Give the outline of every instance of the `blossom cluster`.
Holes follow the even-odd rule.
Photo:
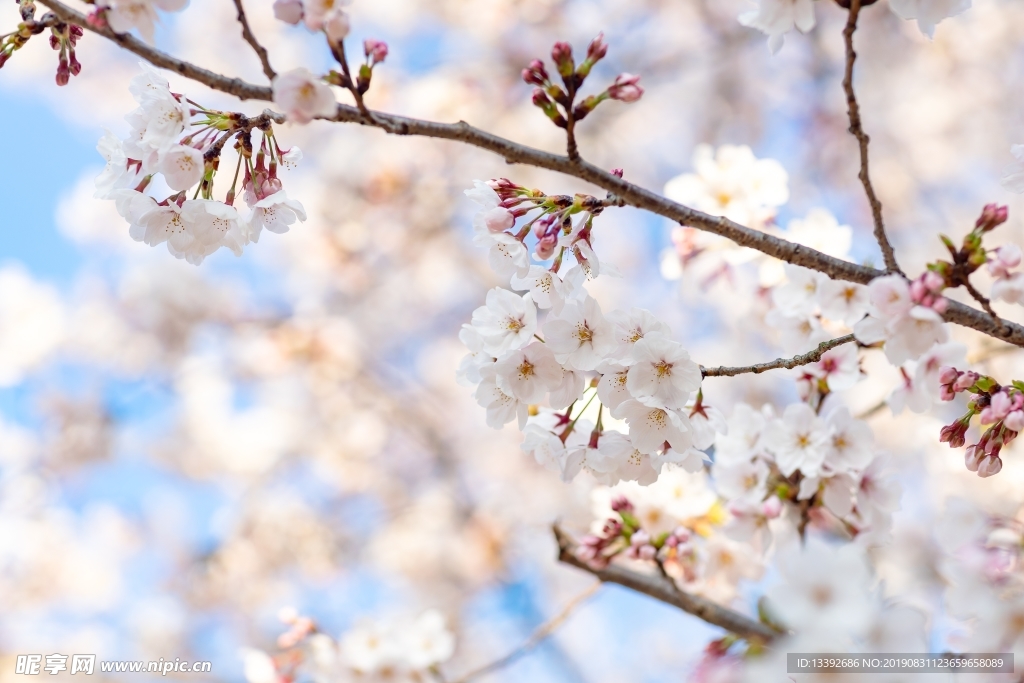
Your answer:
[[[813,29],[816,23],[814,5],[815,0],[750,0],[757,3],[757,7],[739,15],[740,24],[759,30],[768,36],[768,46],[773,54],[780,50],[784,42],[785,34],[795,29],[805,33]],[[958,15],[971,7],[971,0],[889,0],[890,8],[903,20],[916,20],[921,31],[930,38],[934,36],[936,25],[946,18]],[[840,5],[849,8],[849,0],[836,0]],[[861,6],[872,5],[877,0],[863,0]]]
[[[351,27],[350,18],[343,8],[349,4],[349,0],[276,0],[273,4],[273,11],[276,18],[288,24],[296,25],[302,22],[308,30],[315,33],[324,32],[330,40],[337,43],[343,40],[350,33]]]
[[[493,288],[459,335],[470,351],[459,370],[462,381],[477,386],[476,399],[487,411],[487,423],[496,429],[515,419],[527,437],[522,448],[569,481],[584,469],[609,484],[624,479],[652,482],[665,463],[675,462],[699,469],[704,456],[699,450],[711,446],[715,428],[700,398],[701,372],[682,345],[671,339],[668,326],[644,309],[606,313],[584,287],[584,281],[612,269],[600,262],[593,249],[593,221],[604,205],[593,197],[548,196],[501,179],[477,185],[467,193],[480,207],[473,220],[477,243],[489,248],[489,262],[501,278],[509,280],[511,289]],[[538,260],[554,259],[550,267],[531,264],[525,241],[531,233],[536,239],[534,254]],[[513,233],[517,219],[537,210],[538,214]],[[577,264],[559,273],[570,254]],[[607,426],[614,421],[628,429],[624,432]],[[547,316],[542,324],[537,316],[546,310]],[[547,398],[548,408],[538,407]]]
[[[284,609],[279,616],[290,628],[277,639],[282,652],[273,657],[260,650],[249,648],[242,650],[246,680],[250,683],[279,683],[283,680],[296,680],[301,674],[322,682],[342,680],[357,677],[373,680],[380,676],[388,679],[425,682],[433,680],[436,667],[452,657],[455,647],[455,637],[447,627],[444,616],[438,610],[428,610],[414,619],[394,620],[370,620],[358,624],[337,639],[319,631],[312,619],[299,615],[294,609]]]
[[[951,402],[957,394],[965,392],[974,396],[968,403],[967,412],[952,423],[943,427],[940,433],[940,441],[949,444],[951,448],[958,448],[966,444],[966,435],[973,416],[978,415],[981,425],[988,425],[978,442],[967,447],[965,455],[965,463],[968,470],[984,478],[999,473],[1002,468],[1002,461],[999,456],[1002,448],[1014,440],[1020,431],[1024,430],[1024,383],[1014,381],[1010,387],[1000,386],[993,378],[970,371],[959,371],[954,367],[946,366],[941,369],[939,377],[941,399]]]
[[[95,3],[95,10],[89,17],[90,22],[99,26],[108,26],[117,33],[127,33],[136,28],[146,41],[152,43],[156,26],[159,22],[158,10],[169,12],[180,12],[188,6],[190,0],[101,0]]]
[[[123,141],[108,131],[97,146],[107,165],[96,181],[95,197],[114,200],[119,214],[130,223],[129,236],[152,247],[165,243],[170,254],[196,265],[223,246],[240,256],[245,245],[258,241],[264,228],[275,233],[287,232],[292,224],[307,217],[301,204],[289,198],[278,174],[279,168],[293,166],[302,158],[299,148],[283,149],[277,143],[269,119],[251,120],[242,115],[207,109],[172,91],[162,75],[143,62],[143,73],[133,79],[130,88],[139,106],[126,117],[132,131]],[[223,147],[234,136],[238,159],[233,179],[224,201],[213,198],[214,181]],[[171,193],[160,201],[145,192],[159,176]],[[244,202],[250,211],[243,214],[234,205],[239,179]],[[257,153],[253,155],[252,133],[257,128],[263,137]]]

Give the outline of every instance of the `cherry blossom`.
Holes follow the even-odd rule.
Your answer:
[[[676,451],[684,452],[693,444],[687,417],[675,410],[647,406],[633,398],[620,404],[614,415],[627,422],[630,427],[629,435],[634,447],[642,453],[650,454],[661,449],[666,442]]]
[[[583,371],[594,370],[616,346],[614,327],[603,315],[599,305],[593,298],[589,296],[579,303],[573,302],[567,303],[559,313],[548,319],[543,326],[545,340],[550,346],[559,362]]]
[[[912,297],[910,284],[899,275],[889,275],[873,279],[868,287],[871,304],[870,316],[858,323],[854,329],[859,341],[868,344],[884,341],[884,353],[892,365],[901,365],[908,360],[917,359],[934,344],[945,342],[948,338],[948,332],[940,314],[933,306],[917,305]],[[935,306],[944,300],[938,299]]]
[[[472,317],[472,325],[483,340],[483,349],[493,356],[499,356],[511,349],[521,348],[527,345],[533,337],[537,326],[536,307],[528,297],[521,297],[508,290],[494,287],[486,296],[486,305],[475,310]]]
[[[581,286],[585,275],[581,268],[572,268],[566,274],[564,279],[557,274],[544,267],[534,265],[529,268],[528,274],[524,277],[517,275],[511,276],[511,288],[517,291],[529,291],[537,307],[541,309],[551,309],[556,313],[560,312],[562,307],[567,300],[574,300],[584,293]]]
[[[120,33],[128,33],[135,27],[147,42],[153,42],[153,37],[155,26],[158,21],[157,9],[172,12],[182,11],[188,4],[188,0],[108,0],[97,4],[106,9],[106,19],[114,31]]]
[[[634,345],[633,354],[636,363],[629,368],[627,376],[627,388],[632,395],[647,405],[675,409],[683,408],[691,392],[697,390],[701,383],[700,368],[693,362],[681,344],[662,337],[653,336],[643,338]]]
[[[563,370],[556,360],[551,350],[546,344],[532,343],[522,349],[511,349],[494,364],[498,384],[504,392],[509,393],[525,403],[539,403],[548,392],[555,389],[561,384],[563,377]]]
[[[740,24],[758,29],[769,36],[768,46],[773,54],[777,53],[783,45],[785,33],[790,32],[795,28],[805,33],[811,30],[816,25],[812,0],[758,0],[758,7],[739,16]]]
[[[275,76],[273,84],[274,104],[281,109],[290,121],[301,124],[306,124],[319,117],[331,117],[335,112],[336,102],[330,87],[311,73],[308,69],[298,68]]]
[[[608,314],[608,318],[616,327],[616,332],[618,339],[618,347],[614,352],[614,357],[628,364],[635,362],[633,355],[635,344],[649,336],[669,336],[671,331],[667,325],[655,317],[651,312],[644,309],[635,308],[627,313],[622,311],[613,311]]]
[[[766,426],[763,439],[765,445],[773,454],[780,470],[784,475],[788,476],[799,470],[806,476],[817,476],[829,452],[832,431],[826,422],[816,415],[813,409],[802,403],[788,405],[781,419],[774,420]]]
[[[306,221],[306,213],[301,203],[288,197],[285,190],[281,190],[261,199],[252,205],[252,213],[248,222],[248,238],[253,242],[257,243],[264,228],[274,233],[282,234],[288,232],[291,226],[297,221]]]
[[[187,190],[195,186],[203,177],[205,165],[202,152],[192,147],[183,145],[176,145],[161,154],[158,169],[164,176],[168,186],[173,190]]]
[[[518,420],[520,430],[525,426],[529,410],[528,404],[521,401],[509,392],[501,388],[495,364],[491,364],[480,369],[481,381],[477,388],[475,395],[478,404],[486,409],[486,422],[491,428],[499,429],[512,420]]]
[[[890,0],[890,6],[897,15],[906,20],[916,19],[921,32],[933,39],[936,25],[946,18],[958,15],[970,8],[972,4],[971,0]]]

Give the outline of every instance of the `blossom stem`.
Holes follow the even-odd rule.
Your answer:
[[[268,52],[258,41],[252,31],[250,26],[241,0],[233,0],[237,10],[237,20],[241,26],[243,38],[253,49],[260,61],[264,73],[269,81],[273,81],[277,75],[271,65]]]
[[[823,355],[830,350],[839,346],[856,341],[854,334],[850,334],[823,342],[810,352],[790,358],[780,358],[773,361],[742,367],[725,367],[707,368],[701,367],[702,377],[729,377],[744,374],[758,374],[775,369],[790,369],[820,361]]]
[[[843,32],[845,44],[845,72],[842,84],[846,95],[850,125],[848,130],[858,140],[860,156],[860,165],[859,178],[863,186],[870,205],[874,224],[874,234],[882,253],[887,272],[903,274],[896,260],[894,250],[885,231],[882,213],[882,205],[876,194],[870,178],[868,148],[870,139],[863,129],[860,114],[860,110],[853,84],[854,63],[857,56],[853,44],[853,36],[856,29],[863,0],[851,0],[847,23]]]

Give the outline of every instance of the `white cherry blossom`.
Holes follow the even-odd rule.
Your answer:
[[[258,201],[253,205],[251,214],[248,221],[248,231],[247,238],[253,242],[257,242],[264,228],[274,233],[281,234],[288,232],[291,225],[298,221],[306,221],[306,211],[300,202],[289,198],[285,190],[281,190]]]
[[[329,86],[305,68],[299,68],[277,75],[273,82],[273,102],[286,116],[289,121],[305,125],[318,117],[330,117],[335,113],[336,103],[334,96]]]
[[[632,353],[635,363],[628,369],[627,386],[630,393],[640,401],[648,405],[673,409],[683,408],[691,393],[700,387],[702,378],[699,366],[691,360],[688,353],[679,343],[660,336],[644,337],[634,345]]]
[[[461,361],[457,374],[457,379],[460,385],[467,386],[476,386],[481,380],[480,369],[495,362],[494,356],[484,350],[484,341],[479,331],[471,325],[464,324],[459,333],[459,339],[467,348],[469,352]]]
[[[758,7],[740,15],[739,20],[741,24],[757,29],[768,35],[768,47],[774,55],[782,48],[785,34],[795,29],[805,33],[811,30],[816,25],[812,0],[757,0]]]
[[[634,398],[627,387],[627,375],[629,367],[614,361],[606,361],[598,366],[597,371],[602,374],[597,386],[597,395],[603,405],[610,410],[614,412],[623,401]]]
[[[796,403],[788,406],[780,419],[773,420],[766,426],[763,438],[765,446],[771,451],[782,474],[788,477],[798,470],[808,477],[817,476],[829,452],[832,430],[806,403]]]
[[[825,421],[831,429],[830,445],[822,468],[825,473],[843,473],[853,471],[862,472],[873,459],[873,435],[869,426],[863,421],[854,418],[846,406],[841,406],[832,410],[827,416]]]
[[[552,408],[560,409],[565,408],[583,396],[587,379],[585,373],[560,366],[561,373],[560,379],[551,390],[549,397],[549,402]]]
[[[825,279],[818,288],[818,302],[823,316],[828,319],[841,322],[851,328],[864,317],[868,309],[868,289],[862,285],[838,280]]]
[[[521,349],[510,350],[497,361],[494,366],[499,387],[505,392],[528,404],[539,403],[547,393],[559,387],[563,378],[563,370],[556,360],[548,345],[535,342]]]
[[[816,311],[820,294],[820,289],[827,280],[825,276],[815,271],[790,264],[786,264],[784,269],[787,281],[772,290],[772,300],[778,310],[788,316],[795,317],[809,317]]]
[[[577,370],[586,371],[594,370],[611,352],[616,346],[614,327],[602,314],[599,304],[592,297],[588,297],[581,302],[568,302],[559,313],[548,319],[543,326],[545,341],[549,344],[559,362],[568,365]]]
[[[499,385],[495,364],[480,369],[481,381],[475,393],[476,400],[480,406],[486,408],[486,422],[491,428],[499,429],[509,422],[517,420],[521,430],[525,425],[529,412],[529,407],[527,403],[521,401],[509,392],[502,389]]]
[[[661,449],[666,442],[676,451],[685,452],[692,444],[692,435],[690,431],[688,418],[677,411],[648,406],[634,399],[621,403],[614,415],[620,419],[624,419],[629,426],[629,435],[634,447],[642,453],[651,454]]]
[[[608,318],[615,326],[618,345],[613,356],[628,365],[633,362],[633,353],[634,345],[649,335],[654,336],[669,337],[671,333],[669,326],[655,317],[651,312],[645,309],[633,308],[628,313],[617,310],[609,313]]]
[[[488,292],[485,305],[475,310],[472,315],[472,324],[483,340],[483,350],[496,357],[511,349],[525,347],[532,339],[537,328],[536,307],[528,296],[521,297],[508,290],[495,288]]]
[[[185,145],[175,145],[161,154],[158,169],[163,175],[168,186],[173,190],[181,191],[190,189],[202,180],[205,169],[203,153],[199,150],[193,147]]]
[[[972,0],[890,0],[890,6],[897,15],[906,20],[916,19],[921,32],[933,39],[936,25],[946,18],[958,15],[971,7]]]

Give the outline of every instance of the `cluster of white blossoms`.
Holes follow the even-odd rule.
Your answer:
[[[464,325],[459,337],[470,351],[459,369],[460,381],[477,386],[476,399],[487,411],[487,423],[496,429],[516,419],[526,435],[523,449],[568,481],[584,470],[606,484],[628,479],[650,484],[667,462],[699,470],[717,427],[700,402],[701,371],[681,344],[671,339],[669,327],[645,309],[605,313],[583,286],[586,277],[596,278],[603,268],[590,244],[593,213],[585,212],[574,225],[566,212],[555,210],[557,235],[550,248],[543,243],[552,234],[544,231],[537,244],[537,258],[558,253],[551,268],[531,264],[524,241],[531,228],[512,234],[515,217],[495,190],[503,181],[492,181],[494,186],[479,182],[468,194],[481,205],[474,222],[478,242],[489,248],[490,263],[503,278],[509,278],[511,289],[496,288],[487,293],[486,304],[473,312],[471,324]],[[563,274],[558,273],[565,254],[572,254],[578,263]],[[573,198],[546,198],[547,203],[560,206]],[[614,420],[626,428],[625,432],[606,427]]]
[[[133,239],[154,247],[164,243],[171,254],[196,265],[223,246],[240,256],[245,245],[258,241],[263,229],[278,233],[287,232],[292,224],[307,217],[301,204],[288,197],[277,174],[279,166],[293,166],[302,158],[299,148],[280,149],[268,123],[262,129],[263,140],[254,160],[251,138],[252,129],[242,126],[243,117],[202,108],[181,95],[171,93],[168,82],[153,68],[142,62],[143,73],[132,80],[130,90],[140,106],[126,117],[132,131],[123,141],[108,131],[96,148],[108,163],[96,182],[95,197],[114,200],[119,214],[130,223],[129,234]],[[231,135],[237,135],[238,165],[224,202],[212,198],[213,183],[223,147]],[[172,193],[160,202],[145,192],[159,176]],[[243,198],[249,210],[245,215],[233,206],[237,183],[241,178]]]
[[[805,33],[811,30],[815,25],[814,0],[750,0],[757,3],[757,7],[746,12],[738,17],[741,24],[759,30],[768,35],[768,46],[773,54],[780,50],[784,42],[785,34],[795,29]],[[960,14],[971,7],[971,0],[889,0],[890,8],[904,20],[916,20],[921,31],[929,37],[933,37],[936,25],[946,18]]]
[[[884,477],[886,457],[877,452],[871,430],[866,423],[853,417],[845,406],[834,407],[823,417],[805,403],[790,404],[779,417],[766,405],[760,412],[745,404],[737,404],[728,423],[728,434],[717,437],[712,472],[716,488],[733,518],[726,529],[731,536],[766,550],[773,535],[789,538],[803,521],[799,509],[803,502],[816,507],[819,523],[828,526],[824,510],[849,534],[857,536],[864,543],[876,544],[885,538],[891,525],[891,515],[899,507],[900,487]]]
[[[779,331],[781,344],[785,351],[793,353],[808,349],[832,336],[837,329],[852,328],[863,318],[869,307],[868,291],[863,285],[831,279],[822,273],[786,263],[784,269],[786,280],[771,291],[774,308],[766,315],[766,322]],[[846,388],[856,381],[859,375],[854,367],[852,372],[843,372],[839,367],[829,381],[833,389]],[[847,351],[832,350],[833,357],[850,359]],[[857,359],[854,351],[852,358]]]
[[[425,682],[432,680],[435,667],[451,658],[455,649],[455,637],[446,624],[444,616],[438,610],[428,610],[414,619],[370,620],[359,623],[336,640],[318,631],[312,620],[289,609],[282,611],[281,618],[291,629],[278,638],[278,645],[286,651],[278,657],[272,657],[260,650],[248,648],[242,651],[245,675],[248,683],[278,683],[304,675],[318,683],[331,683],[348,680]]]

